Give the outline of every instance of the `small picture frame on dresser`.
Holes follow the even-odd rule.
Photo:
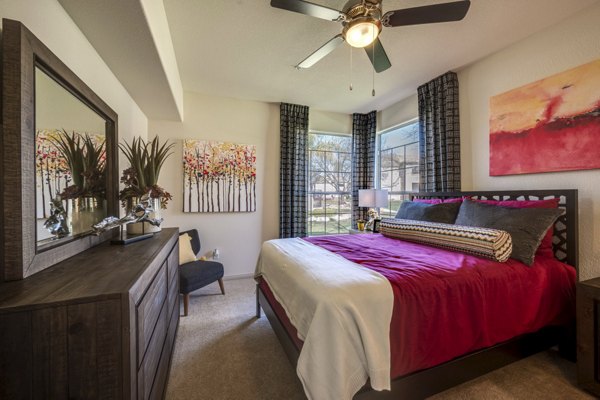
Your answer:
[[[380,223],[381,223],[381,219],[375,219],[373,225],[373,233],[379,233]]]

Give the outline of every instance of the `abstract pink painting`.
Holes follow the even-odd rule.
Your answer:
[[[495,96],[490,99],[490,176],[593,169],[600,168],[600,59]]]

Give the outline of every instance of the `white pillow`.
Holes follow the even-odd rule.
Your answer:
[[[179,266],[190,262],[197,261],[197,259],[191,245],[191,238],[187,233],[179,236]]]

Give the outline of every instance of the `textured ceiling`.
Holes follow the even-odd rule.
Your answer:
[[[376,97],[371,97],[372,69],[363,49],[351,49],[345,43],[310,69],[298,71],[292,67],[341,31],[341,24],[269,7],[269,0],[164,0],[165,7],[184,90],[222,96],[271,102],[282,101],[308,105],[317,109],[348,113],[382,109],[414,93],[419,85],[444,72],[458,69],[566,18],[599,0],[473,0],[467,17],[460,22],[392,28],[384,28],[380,38],[392,63],[391,69],[375,75]],[[450,0],[383,0],[384,11],[427,4],[445,2]],[[345,0],[310,0],[316,3],[339,9],[343,7]],[[353,59],[352,78],[350,66],[351,52]],[[348,88],[351,81],[354,87],[352,92]]]

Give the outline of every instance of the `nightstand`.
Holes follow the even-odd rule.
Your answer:
[[[361,231],[357,229],[350,229],[348,230],[349,234],[371,234],[374,232],[365,230]]]
[[[600,396],[600,278],[595,278],[590,280],[579,282],[577,286],[577,363],[578,381],[579,385],[597,396]]]

